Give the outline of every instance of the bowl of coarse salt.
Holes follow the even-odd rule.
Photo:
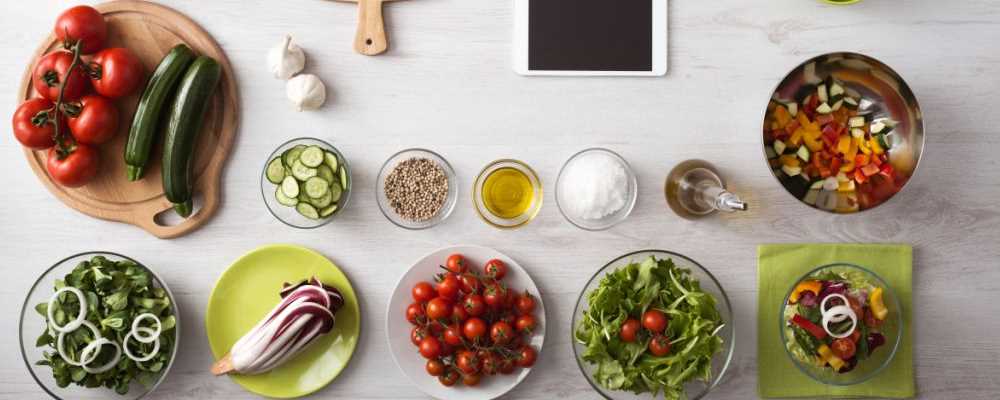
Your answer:
[[[576,153],[565,162],[560,171],[556,184],[556,202],[561,213],[569,222],[581,229],[595,231],[607,229],[626,219],[635,205],[637,194],[637,178],[626,160],[613,151],[603,148],[589,148]]]

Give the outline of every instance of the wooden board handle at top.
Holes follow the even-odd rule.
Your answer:
[[[386,51],[388,46],[388,42],[384,26],[384,21],[382,11],[382,0],[358,0],[359,14],[359,20],[354,45],[354,49],[359,53],[370,56],[380,54]]]

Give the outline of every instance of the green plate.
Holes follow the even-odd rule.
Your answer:
[[[274,398],[292,398],[307,395],[321,389],[335,379],[349,362],[358,341],[360,329],[359,303],[350,282],[341,270],[321,254],[303,247],[291,245],[268,245],[256,249],[236,260],[217,281],[209,299],[205,322],[208,339],[215,359],[223,357],[235,342],[247,332],[280,301],[279,292],[284,282],[297,282],[316,275],[322,282],[340,289],[346,303],[337,313],[334,327],[331,332],[321,337],[289,362],[264,374],[248,376],[230,375],[231,379],[253,393]]]

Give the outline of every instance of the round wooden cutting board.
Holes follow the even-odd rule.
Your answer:
[[[106,16],[109,34],[105,47],[127,47],[142,61],[148,78],[165,54],[176,44],[185,43],[198,54],[215,58],[223,68],[223,77],[206,113],[196,149],[194,172],[196,207],[200,196],[200,206],[191,217],[171,226],[156,216],[172,208],[172,204],[166,199],[162,187],[160,168],[162,137],[158,138],[142,181],[132,182],[127,181],[123,151],[141,91],[116,101],[120,115],[119,132],[113,140],[98,147],[101,157],[99,175],[86,186],[76,189],[63,187],[54,182],[45,169],[46,152],[24,149],[28,163],[44,185],[65,204],[90,216],[135,225],[160,238],[178,237],[194,230],[204,224],[220,206],[222,168],[232,146],[238,125],[238,92],[232,68],[224,52],[209,34],[187,16],[167,7],[143,1],[121,0],[100,4],[95,7]],[[31,86],[31,72],[40,56],[61,46],[51,34],[39,48],[25,72],[18,97],[19,102],[38,95]]]

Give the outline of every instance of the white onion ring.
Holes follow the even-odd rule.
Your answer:
[[[144,362],[150,360],[158,354],[160,346],[159,336],[155,336],[153,341],[154,347],[151,352],[142,357],[137,357],[129,350],[128,345],[129,338],[134,336],[135,331],[142,332],[152,336],[155,331],[153,329],[144,327],[139,327],[134,331],[128,333],[123,339],[122,347],[127,357],[137,362]]]
[[[81,353],[81,359],[86,359],[88,354],[92,352],[94,353],[87,362],[82,364],[82,368],[88,373],[97,374],[105,372],[115,367],[121,359],[121,348],[117,343],[102,337],[89,343]],[[101,366],[96,368],[89,367],[88,364],[94,361],[100,353],[100,348],[105,344],[111,344],[115,349],[115,354],[112,360]]]
[[[853,310],[848,305],[839,305],[833,307],[829,310],[823,312],[822,326],[830,336],[838,339],[847,337],[851,335],[855,329],[857,324],[857,317]],[[845,316],[850,319],[852,323],[850,328],[843,333],[839,334],[836,334],[831,331],[828,326],[832,322],[838,322],[833,320],[837,316]],[[842,322],[845,319],[841,319]]]
[[[155,341],[160,336],[161,332],[162,324],[159,318],[155,315],[151,313],[145,313],[137,316],[133,321],[130,333],[138,342],[147,344]],[[144,332],[139,330],[139,324],[142,320],[152,318],[156,323],[154,332],[148,336],[141,335],[138,333]]]
[[[849,300],[843,295],[834,293],[826,296],[823,300],[820,305],[820,309],[821,313],[825,315],[828,311],[826,309],[826,302],[833,297],[837,297],[841,299],[844,303],[844,305],[850,305]],[[835,323],[843,321],[847,319],[846,314],[837,314],[831,317],[831,321]]]
[[[57,332],[64,333],[73,331],[80,327],[86,317],[87,307],[87,302],[83,292],[76,288],[70,286],[66,286],[54,292],[48,303],[47,310],[48,323],[51,328]],[[59,295],[64,292],[68,292],[72,293],[78,297],[80,309],[76,318],[72,321],[62,326],[56,325],[53,315],[53,306]]]
[[[80,354],[81,361],[72,360],[65,352],[64,347],[64,337],[69,332],[60,332],[57,338],[57,347],[56,345],[57,352],[66,363],[70,365],[79,367],[93,361],[93,359],[89,360],[85,360],[84,353]],[[94,341],[98,340],[102,338],[100,332],[95,325],[88,321],[84,320],[81,325],[90,329],[94,337]],[[96,357],[97,353],[93,356]],[[85,346],[84,350],[86,350]]]

